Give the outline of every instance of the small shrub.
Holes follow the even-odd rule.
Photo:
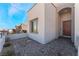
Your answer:
[[[11,45],[11,43],[9,42],[5,42],[4,46],[2,47],[7,47]]]
[[[25,30],[21,30],[24,32],[22,33],[27,33],[27,31]]]
[[[3,55],[4,56],[14,56],[16,54],[12,51],[8,51],[10,50],[6,51]]]
[[[7,56],[11,56],[14,55],[14,52],[10,51],[7,51]]]

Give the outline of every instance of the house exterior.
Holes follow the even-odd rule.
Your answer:
[[[71,37],[72,42],[74,43],[74,25],[73,27],[74,21],[74,4],[72,3],[53,3],[55,4],[51,3],[37,3],[39,4],[34,4],[34,5],[28,12],[29,17],[28,26],[28,36],[33,39],[43,44],[45,44],[53,40],[54,40],[60,36],[69,37]]]
[[[75,44],[78,50],[78,57],[79,55],[79,3],[76,3],[75,6],[75,22],[74,20],[75,24],[74,27],[75,25]]]
[[[21,24],[22,30],[23,32],[27,32],[27,24]]]
[[[14,28],[16,28],[16,33],[21,33],[21,29],[22,29],[21,25],[18,25]]]
[[[2,35],[7,35],[9,31],[4,29],[2,30],[0,30],[0,33],[2,33]]]
[[[21,32],[26,33],[27,31],[27,25],[23,24],[19,25],[18,24],[15,28],[17,29],[13,29],[13,32],[16,33],[23,33]]]

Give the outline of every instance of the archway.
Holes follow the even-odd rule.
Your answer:
[[[59,14],[59,19],[58,22],[59,22],[58,27],[59,27],[59,36],[71,37],[71,21],[72,21],[72,18],[71,18],[71,8],[63,8],[62,10],[59,11],[58,15]],[[60,25],[59,25],[60,24]]]

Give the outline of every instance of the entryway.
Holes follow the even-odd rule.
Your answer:
[[[71,36],[71,20],[67,20],[69,21],[63,21],[63,35],[67,36]]]
[[[58,25],[60,29],[59,29],[59,33],[60,33],[59,36],[64,36],[64,37],[71,37],[71,21],[73,21],[71,20],[71,8],[64,8],[64,9],[62,9],[61,11],[59,11],[59,24]],[[60,25],[59,24],[60,24]]]

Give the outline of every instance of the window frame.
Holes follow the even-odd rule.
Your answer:
[[[33,33],[38,33],[38,18],[35,18],[30,21],[31,25],[31,30],[30,28],[32,34]],[[34,24],[32,23],[36,22],[35,26],[36,28],[34,32]]]

